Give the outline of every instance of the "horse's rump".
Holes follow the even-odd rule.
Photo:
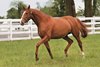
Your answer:
[[[73,33],[75,31],[80,32],[81,32],[81,36],[84,38],[87,37],[87,29],[84,23],[83,23],[77,18],[70,16],[66,16],[62,17],[64,18],[70,23],[72,30]],[[74,31],[73,31],[73,30],[74,30]]]

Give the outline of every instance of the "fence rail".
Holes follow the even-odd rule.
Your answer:
[[[20,19],[0,19],[0,41],[13,40],[19,40],[32,39],[39,38],[37,31],[37,27],[31,19],[27,24],[26,24],[23,26],[21,26],[19,22],[20,22]],[[85,23],[89,31],[89,34],[100,34],[100,17],[86,17],[88,18],[82,17],[78,17],[81,21]]]

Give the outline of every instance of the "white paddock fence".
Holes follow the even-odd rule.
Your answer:
[[[32,39],[39,38],[37,31],[37,27],[31,19],[27,24],[26,24],[23,26],[20,25],[20,19],[0,19],[0,41],[13,40],[21,40]],[[86,24],[88,29],[89,29],[89,34],[100,34],[100,17],[86,17],[88,18],[82,17],[78,17],[80,20]]]

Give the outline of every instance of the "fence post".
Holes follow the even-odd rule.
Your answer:
[[[33,24],[32,26],[33,21],[31,19],[31,40],[33,37],[33,29],[32,31],[33,28]]]
[[[12,42],[12,34],[13,36],[12,31],[12,20],[11,19],[9,20],[10,26],[10,39]]]
[[[32,29],[32,20],[29,21],[30,25],[29,24],[30,28],[29,26],[30,32],[30,34],[29,35],[31,40],[33,38]]]
[[[91,34],[94,34],[95,32],[95,18],[94,16],[91,20],[91,28],[92,26]]]

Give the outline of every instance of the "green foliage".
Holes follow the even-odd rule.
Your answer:
[[[100,16],[100,0],[97,0],[96,8],[95,12],[95,16]]]
[[[72,0],[71,1],[69,0],[66,1],[66,0],[53,0],[54,2],[52,3],[53,5],[51,6],[51,9],[50,9],[50,7],[47,7],[42,10],[45,11],[46,8],[46,11],[48,11],[51,10],[51,12],[54,12],[52,14],[49,12],[48,13],[46,12],[47,14],[49,13],[50,15],[52,15],[52,16],[56,16],[56,17],[65,16],[66,15],[76,16],[74,8],[75,5],[74,5],[74,1]],[[70,3],[67,3],[67,1]],[[70,2],[69,2],[70,1]],[[73,6],[73,7],[72,7]]]
[[[55,16],[64,16],[65,14],[65,4],[64,0],[54,0],[54,4],[53,2],[54,6],[51,8],[56,10],[53,11],[55,11],[57,15]]]
[[[66,0],[54,0],[54,2],[52,4],[53,5],[42,7],[39,9],[49,15],[57,17],[66,15],[65,2],[64,1]],[[24,6],[27,6],[21,1],[15,1],[17,0],[11,2],[11,6],[12,8],[7,11],[7,18],[11,18],[15,19],[16,18],[20,18],[21,16],[21,12]],[[93,6],[95,11],[93,12],[95,12],[94,15],[96,16],[100,16],[100,0],[97,0],[97,3],[93,3],[97,5],[95,6]],[[84,10],[79,7],[77,14],[77,16],[84,16]],[[51,3],[51,1],[49,2]],[[39,7],[39,4],[38,5]],[[96,8],[95,9],[95,7],[96,7]],[[1,16],[1,18],[2,18],[2,17]]]
[[[51,50],[54,57],[54,59],[50,59],[49,55],[44,45],[41,45],[39,49],[39,58],[40,58],[38,62],[35,61],[35,44],[39,41],[38,39],[32,40],[28,40],[12,41],[8,41],[0,42],[0,67],[100,67],[100,44],[99,46],[100,42],[100,35],[89,35],[88,37],[84,39],[82,38],[83,45],[85,53],[85,57],[83,58],[80,54],[80,50],[77,44],[77,41],[72,37],[71,37],[74,41],[74,42],[70,48],[68,54],[69,52],[69,56],[67,57],[65,57],[64,53],[64,49],[66,46],[67,42],[65,40],[61,39],[52,40],[48,43],[50,43]]]
[[[93,15],[96,16],[100,16],[100,0],[93,0]],[[84,16],[84,10],[79,7],[77,14],[77,16]]]
[[[41,8],[41,10],[47,14],[54,16],[62,16],[66,15],[67,10],[65,10],[65,2],[64,1],[66,0],[54,0],[54,3],[53,1],[52,6],[48,7]],[[92,11],[93,15],[98,16],[100,16],[100,0],[93,0],[93,8],[92,6],[93,12]],[[84,9],[80,9],[82,8],[80,6],[77,12],[77,16],[84,16]],[[88,12],[91,12],[89,11],[86,13],[89,14]],[[89,2],[90,2],[90,1],[89,0]]]
[[[13,8],[12,8],[7,11],[8,15],[7,13],[7,18],[10,18],[14,19],[18,18],[18,13],[17,9]]]
[[[2,16],[0,16],[0,19],[4,19],[4,17]]]
[[[84,16],[84,11],[85,10],[81,9],[81,7],[79,7],[77,12],[76,15],[79,16]]]
[[[57,16],[57,13],[54,11],[56,10],[51,7],[48,7],[44,6],[46,7],[39,9],[42,11],[47,14],[51,16]]]
[[[12,1],[11,4],[12,8],[7,11],[7,18],[9,18],[16,19],[17,17],[17,19],[21,17],[21,12],[24,6],[25,7],[27,6],[21,1]]]
[[[47,14],[51,15],[52,16],[56,16],[57,17],[66,15],[65,14],[65,7],[64,0],[54,0],[54,1],[51,6],[46,6],[43,8],[40,9]]]

